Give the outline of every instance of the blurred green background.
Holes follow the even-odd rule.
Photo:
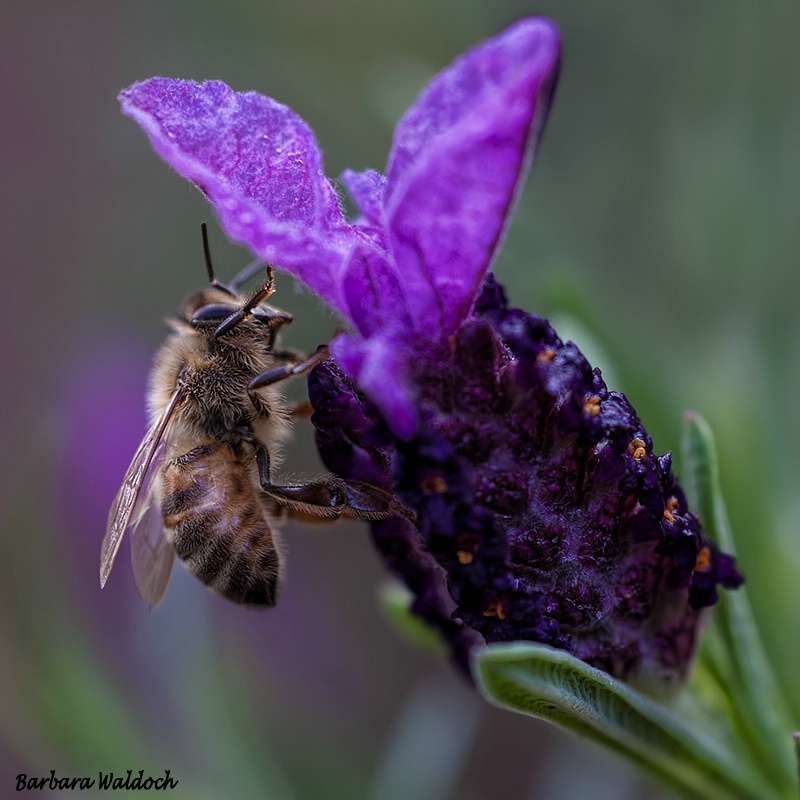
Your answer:
[[[172,797],[470,800],[494,798],[645,798],[654,791],[616,759],[545,726],[483,705],[447,666],[397,638],[374,600],[384,577],[363,525],[285,529],[288,572],[279,608],[262,614],[231,607],[176,568],[166,600],[153,614],[139,601],[124,555],[102,594],[96,576],[107,509],[144,429],[144,392],[149,359],[166,332],[162,320],[188,291],[204,284],[198,223],[214,219],[202,196],[157,160],[143,134],[117,111],[118,90],[150,75],[223,79],[238,90],[256,89],[293,106],[317,131],[329,174],[384,165],[394,123],[427,79],[461,52],[522,14],[545,13],[562,27],[563,67],[552,117],[496,270],[515,304],[553,317],[630,397],[662,451],[678,449],[683,409],[698,409],[715,428],[740,559],[769,650],[800,711],[795,669],[800,657],[799,500],[800,294],[800,105],[797,94],[798,2],[579,3],[461,0],[393,3],[362,0],[65,2],[6,2],[0,34],[2,126],[0,244],[4,277],[0,490],[0,797],[12,796],[16,774],[96,777],[98,770],[171,775],[180,782]],[[337,323],[283,277],[276,302],[298,318],[287,343],[305,349],[329,338]],[[212,227],[212,248],[220,276],[230,276],[251,258]],[[284,469],[297,472],[318,470],[309,431],[302,425]]]

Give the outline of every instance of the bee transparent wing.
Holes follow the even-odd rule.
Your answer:
[[[110,511],[106,533],[101,548],[100,582],[101,588],[105,585],[115,560],[125,532],[130,526],[134,509],[140,496],[148,499],[150,492],[150,483],[157,470],[156,453],[163,454],[162,440],[173,413],[177,407],[182,395],[182,383],[179,383],[160,419],[151,427],[138,449],[124,478]]]
[[[151,609],[156,607],[164,595],[170,576],[174,559],[174,549],[165,536],[163,519],[159,503],[158,476],[152,479],[148,493],[144,500],[136,505],[130,530],[131,564],[136,586],[141,596]],[[162,456],[158,451],[151,462],[151,470],[155,471]],[[160,447],[164,448],[163,439]]]

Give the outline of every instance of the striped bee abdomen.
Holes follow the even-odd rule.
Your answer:
[[[275,606],[280,572],[280,558],[259,489],[253,483],[247,462],[253,458],[223,442],[207,442],[178,457],[166,460],[162,468],[162,513],[167,537],[190,572],[219,594],[241,605]]]

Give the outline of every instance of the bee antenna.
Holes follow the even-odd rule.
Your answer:
[[[209,280],[212,285],[216,285],[213,266],[211,259],[207,225],[204,221],[201,224],[201,231],[205,263]]]
[[[233,297],[236,297],[236,292],[232,289],[216,280],[211,258],[207,224],[204,222],[201,223],[201,230],[205,263],[210,285],[220,290]]]

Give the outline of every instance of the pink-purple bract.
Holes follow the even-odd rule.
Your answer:
[[[332,349],[340,364],[380,407],[400,435],[412,435],[418,423],[414,387],[405,378],[409,360],[448,337],[469,312],[497,248],[545,120],[558,70],[559,40],[555,26],[542,19],[524,19],[465,55],[431,82],[397,126],[385,178],[374,172],[345,172],[342,178],[363,216],[351,222],[344,217],[331,183],[323,171],[321,153],[310,127],[286,106],[253,92],[237,93],[216,80],[203,83],[157,78],[136,84],[120,94],[123,112],[137,121],[149,136],[157,153],[184,177],[194,182],[208,196],[228,237],[302,281],[353,326],[355,334],[337,337]]]

